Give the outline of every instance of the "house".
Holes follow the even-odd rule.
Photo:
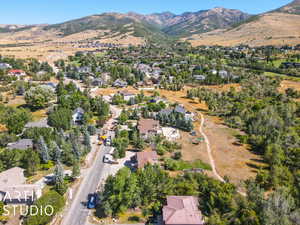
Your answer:
[[[120,79],[117,79],[113,84],[114,87],[121,88],[127,87],[128,83],[127,82]]]
[[[230,75],[227,71],[223,70],[220,70],[219,72],[219,76],[224,79],[224,78],[228,78]]]
[[[33,147],[33,140],[31,139],[22,139],[18,140],[19,141],[13,143],[9,143],[7,146],[7,148],[11,150],[16,149],[23,150],[32,149]]]
[[[56,91],[57,84],[56,84],[52,82],[50,82],[46,83],[39,86],[49,88],[54,92]]]
[[[148,164],[153,164],[151,165],[158,163],[158,156],[156,152],[154,151],[147,151],[143,152],[140,152],[136,153],[137,168],[140,169],[144,168],[144,166]]]
[[[110,81],[111,77],[109,73],[103,73],[102,72],[101,77],[104,83],[108,83]]]
[[[87,66],[82,66],[84,67],[80,67],[77,69],[79,73],[90,73],[91,72],[91,68]]]
[[[193,75],[193,77],[195,80],[202,81],[206,79],[206,76],[204,75]]]
[[[185,108],[181,105],[177,105],[174,110],[174,112],[184,114],[186,114],[186,112]]]
[[[25,128],[42,128],[49,127],[47,123],[47,119],[45,118],[46,119],[42,119],[38,121],[32,122],[28,122],[25,126]]]
[[[168,196],[167,199],[167,205],[163,207],[163,221],[165,225],[201,225],[205,224],[203,219],[202,214],[198,208],[199,204],[198,202],[198,198],[191,196]]]
[[[104,85],[104,83],[102,79],[100,78],[96,78],[92,80],[92,85],[95,86],[100,86]]]
[[[185,114],[185,119],[188,120],[194,121],[195,119],[194,120],[195,114],[189,111],[188,110]]]
[[[0,63],[0,69],[5,70],[6,69],[10,69],[11,67],[11,65],[7,63]]]
[[[9,70],[8,73],[8,75],[15,76],[26,76],[26,73],[22,70],[16,69],[12,69],[14,70]]]
[[[76,108],[73,112],[72,117],[74,123],[81,122],[83,120],[84,114],[84,110],[80,107]]]
[[[130,99],[135,97],[135,94],[132,93],[128,91],[122,91],[118,93],[121,95],[122,95],[125,101],[129,101]]]
[[[140,134],[143,139],[147,139],[159,133],[160,130],[158,129],[160,128],[159,121],[152,119],[140,119],[138,123],[138,129]]]
[[[180,133],[178,129],[170,127],[162,127],[162,133],[165,138],[166,136],[166,139],[170,141],[174,141],[180,138]]]
[[[42,188],[40,185],[26,184],[26,179],[24,175],[24,169],[23,169],[19,167],[15,167],[0,173],[0,200],[8,204],[8,203],[17,204],[22,204],[27,203],[31,204],[37,199],[41,197],[42,193]]]

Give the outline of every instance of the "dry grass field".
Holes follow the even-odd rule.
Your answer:
[[[263,15],[257,20],[242,25],[234,29],[228,30],[218,30],[203,34],[195,35],[188,39],[192,44],[193,46],[206,45],[214,45],[233,46],[241,44],[246,44],[252,46],[275,45],[283,45],[287,44],[292,45],[296,45],[300,43],[300,15],[287,14],[283,13],[269,13]]]

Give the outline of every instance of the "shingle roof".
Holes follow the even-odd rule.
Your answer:
[[[152,119],[140,119],[138,123],[138,129],[141,134],[146,134],[151,131],[157,130],[157,129],[159,126],[159,121]]]
[[[154,151],[147,151],[145,152],[138,152],[136,156],[138,164],[138,168],[142,168],[148,163],[153,164],[157,162],[158,160],[158,156],[156,152]]]
[[[33,148],[33,140],[31,139],[22,139],[18,141],[13,143],[8,144],[7,148],[10,149],[16,149],[25,150],[31,148]]]
[[[175,110],[175,112],[185,114],[186,112],[185,108],[183,106],[177,105],[175,108],[174,112]]]
[[[199,211],[198,206],[198,200],[196,197],[190,196],[168,196],[167,199],[167,206],[163,206],[163,219],[166,225],[180,224],[191,225],[203,225],[204,223],[201,212]]]
[[[0,173],[0,190],[1,190],[10,186],[13,186],[25,184],[26,180],[25,176],[24,175],[24,169],[23,169],[19,167],[15,167]]]
[[[38,128],[49,127],[47,123],[47,119],[41,119],[43,120],[32,122],[28,122],[25,126],[25,128],[29,128],[38,127]]]

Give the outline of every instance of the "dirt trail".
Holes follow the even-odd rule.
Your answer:
[[[204,132],[203,129],[204,121],[205,121],[204,117],[202,113],[199,113],[201,118],[201,124],[199,130],[205,141],[206,145],[206,147],[209,159],[212,169],[212,171],[215,177],[222,182],[226,182],[225,181],[218,173],[216,169],[215,161],[212,155],[212,151],[210,145],[209,139],[208,138]]]

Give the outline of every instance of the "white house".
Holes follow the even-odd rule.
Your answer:
[[[73,112],[72,118],[74,123],[81,122],[83,120],[84,114],[84,110],[82,108],[78,107],[79,108],[76,108]]]

